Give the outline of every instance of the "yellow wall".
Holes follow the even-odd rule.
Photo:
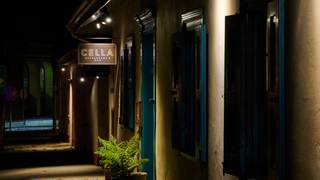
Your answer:
[[[237,13],[239,6],[238,0],[205,0],[201,1],[183,0],[163,0],[157,5],[156,30],[156,164],[156,173],[157,179],[162,180],[199,179],[203,180],[208,179],[212,180],[231,179],[237,179],[233,177],[223,175],[223,139],[224,105],[223,101],[224,91],[224,28],[225,16]],[[209,138],[208,153],[209,157],[208,162],[208,167],[202,166],[199,162],[188,159],[182,156],[172,148],[171,141],[171,129],[173,113],[171,89],[172,68],[171,49],[171,35],[180,29],[180,14],[203,7],[205,15],[205,23],[208,24],[209,40],[209,56],[208,60],[209,80],[208,98],[209,104],[209,122],[208,126]],[[114,19],[118,22],[114,27],[114,38],[118,46],[122,47],[126,36],[135,33],[136,47],[140,47],[139,30],[132,20],[135,15],[140,11],[139,4],[135,1],[124,1],[121,5],[114,8],[117,12]],[[141,100],[140,89],[141,80],[140,61],[140,52],[137,51],[137,56],[136,101]]]
[[[156,59],[157,75],[156,79],[157,93],[156,105],[157,109],[156,120],[156,155],[157,177],[164,180],[191,179],[206,179],[206,170],[199,163],[188,160],[178,155],[171,147],[171,127],[172,115],[171,82],[172,69],[171,66],[171,34],[177,31],[180,25],[179,15],[184,12],[204,7],[204,12],[207,17],[205,21],[208,25],[209,38],[208,78],[209,82],[208,93],[209,108],[208,133],[208,153],[209,157],[208,162],[208,179],[212,180],[231,179],[237,179],[231,176],[223,176],[223,133],[224,111],[224,49],[225,45],[224,41],[225,29],[225,16],[235,14],[239,8],[239,2],[236,0],[212,0],[200,2],[190,1],[172,1],[162,1],[158,4],[157,21],[157,34]]]
[[[157,179],[164,180],[203,179],[207,179],[207,166],[202,166],[200,162],[188,159],[180,155],[177,151],[172,148],[172,143],[171,139],[172,135],[173,106],[171,90],[172,86],[172,34],[179,31],[181,28],[181,14],[200,8],[204,8],[205,13],[206,11],[204,1],[180,0],[162,0],[158,5],[156,24],[157,28],[156,33],[156,173]]]
[[[98,115],[98,80],[96,79],[94,79],[91,91],[90,102],[90,117],[91,121],[90,121],[92,125],[92,136],[91,145],[93,148],[93,152],[95,152],[97,148],[98,143],[97,139],[98,135],[98,120],[99,122]],[[96,160],[98,159],[93,159]],[[95,163],[97,163],[96,161]]]
[[[287,93],[286,100],[288,140],[287,148],[288,152],[288,171],[289,179],[309,179],[311,180],[320,179],[320,112],[320,53],[319,49],[320,45],[320,23],[319,19],[320,13],[320,0],[311,0],[307,1],[301,0],[286,1],[286,43],[287,47],[286,52],[286,70],[287,82],[286,87]]]
[[[209,170],[209,178],[207,178],[211,180],[234,179],[229,176],[223,176],[223,155],[224,131],[223,133],[224,125],[224,74],[225,58],[224,60],[225,52],[225,16],[233,14],[237,12],[239,8],[239,4],[238,0],[209,0],[208,5],[208,27],[209,37],[208,44],[209,42],[208,77],[208,91],[209,111],[208,140]]]
[[[110,9],[113,20],[112,24],[113,30],[113,41],[117,44],[118,52],[120,56],[120,50],[124,49],[125,45],[126,37],[133,36],[136,50],[135,52],[136,56],[135,57],[136,64],[135,95],[135,103],[141,100],[141,70],[140,64],[141,66],[140,53],[140,31],[139,27],[134,20],[134,16],[140,12],[140,0],[126,0],[128,1],[116,2],[111,5],[111,9]],[[128,139],[133,133],[134,131],[123,128],[121,125],[117,124],[117,135],[118,139]],[[113,80],[116,80],[116,67],[114,67],[114,73]],[[116,92],[116,87],[115,92],[109,95],[115,98]],[[118,119],[112,119],[114,123],[118,123]],[[118,117],[119,112],[116,110],[116,118]],[[115,103],[117,99],[113,99],[111,103]],[[117,84],[114,82],[114,86]],[[117,110],[117,108],[114,109]]]
[[[107,78],[108,80],[108,90],[107,94],[108,98],[108,128],[109,126],[108,131],[109,132],[107,136],[108,139],[110,134],[111,136],[112,132],[113,115],[114,105],[114,97],[115,93],[114,82],[114,72],[113,69]]]

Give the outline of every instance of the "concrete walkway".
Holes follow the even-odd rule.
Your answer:
[[[86,155],[78,151],[68,143],[43,143],[41,144],[28,144],[6,145],[0,153],[0,180],[104,180],[103,168],[89,163],[92,162],[86,159]]]
[[[93,165],[85,164],[83,165],[74,165],[54,166],[42,167],[24,168],[4,170],[0,170],[0,179],[7,180],[63,180],[104,180],[103,168]]]
[[[13,131],[11,132],[20,131],[28,131],[47,130],[51,130],[54,128],[53,121],[52,117],[37,117],[33,118],[29,118],[24,120],[16,120],[12,121],[8,120],[5,121],[5,130],[6,132]],[[56,126],[58,126],[58,120],[56,120]]]

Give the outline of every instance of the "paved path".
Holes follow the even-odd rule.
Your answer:
[[[99,167],[94,165],[85,164],[83,165],[74,165],[54,166],[42,167],[24,168],[4,170],[0,170],[0,179],[3,180],[104,180],[103,170]]]
[[[53,119],[50,117],[36,117],[34,118],[30,118],[23,120],[15,120],[11,122],[10,120],[6,120],[5,123],[5,130],[6,132],[13,131],[11,132],[20,131],[28,131],[47,130],[52,130],[53,128]],[[56,122],[57,123],[58,123],[57,119]],[[55,125],[58,126],[58,125],[59,124]]]

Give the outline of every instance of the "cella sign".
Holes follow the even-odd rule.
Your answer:
[[[78,64],[87,65],[116,65],[117,63],[117,56],[116,45],[113,43],[83,43],[78,45]]]

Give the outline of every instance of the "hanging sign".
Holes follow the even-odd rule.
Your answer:
[[[87,65],[115,65],[117,64],[117,60],[116,45],[113,43],[83,43],[78,45],[78,64]]]

